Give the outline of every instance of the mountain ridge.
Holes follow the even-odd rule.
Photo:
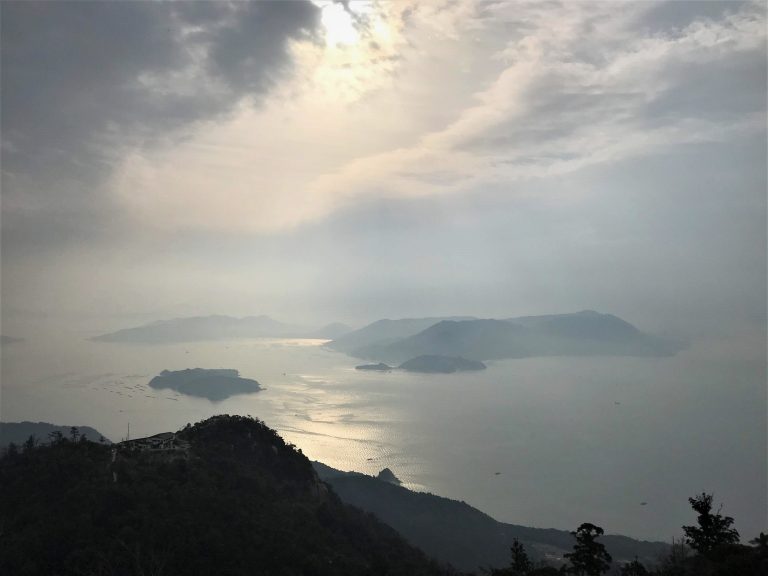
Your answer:
[[[400,338],[374,338],[376,322],[366,327],[368,333],[355,346],[353,342],[358,331],[345,335],[342,347],[332,342],[327,346],[358,358],[389,363],[400,363],[413,357],[428,355],[455,356],[480,361],[543,356],[672,356],[681,348],[677,344],[643,332],[629,323],[613,315],[586,310],[582,312],[502,319],[441,319],[420,331]]]
[[[97,430],[89,426],[73,426],[58,425],[46,422],[20,421],[22,422],[0,422],[0,451],[6,448],[11,443],[19,445],[27,441],[30,436],[34,436],[37,443],[47,443],[49,440],[49,434],[59,432],[65,437],[69,437],[71,433],[72,427],[77,428],[80,435],[84,435],[91,441],[98,442],[100,438],[104,438],[106,444],[111,444],[111,440],[107,438]]]
[[[71,576],[86,574],[183,574],[187,576],[238,576],[246,574],[337,576],[347,575],[434,576],[452,573],[403,540],[399,534],[376,518],[342,502],[328,486],[319,479],[306,456],[260,421],[246,416],[215,416],[174,433],[156,435],[181,440],[168,449],[161,443],[144,447],[136,441],[111,447],[85,441],[62,440],[7,454],[0,459],[0,507],[4,537],[0,538],[0,574],[52,574]]]
[[[340,471],[319,462],[312,462],[321,480],[331,485],[342,500],[374,514],[432,557],[450,564],[461,570],[476,570],[491,566],[499,566],[507,564],[510,546],[515,538],[523,542],[535,558],[561,562],[565,553],[571,551],[574,539],[570,531],[552,528],[536,528],[501,522],[466,503],[428,493],[416,492],[361,473]],[[621,535],[608,534],[602,539],[615,560],[632,560],[636,555],[647,564],[656,563],[659,555],[666,554],[670,547],[667,543],[638,540]]]
[[[328,339],[342,336],[352,329],[342,323],[332,323],[316,329],[284,323],[265,315],[238,317],[223,315],[209,315],[205,316],[181,317],[156,321],[95,336],[90,340],[98,342],[148,344],[158,344],[221,340],[243,338],[299,338]]]

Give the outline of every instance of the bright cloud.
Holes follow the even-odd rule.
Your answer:
[[[180,145],[136,149],[126,156],[112,178],[112,190],[135,215],[162,228],[225,228],[268,233],[315,220],[366,196],[419,196],[460,192],[469,193],[489,183],[509,183],[564,174],[597,163],[616,161],[686,143],[727,139],[736,132],[762,129],[764,109],[731,107],[727,93],[730,63],[765,52],[765,9],[759,4],[744,4],[716,19],[700,17],[682,27],[640,25],[656,4],[626,4],[620,12],[611,3],[535,3],[478,5],[467,3],[407,7],[400,3],[368,4],[355,29],[356,41],[319,44],[298,40],[291,44],[297,70],[261,107],[244,104],[228,120],[200,123]],[[327,35],[349,33],[355,13],[335,4],[323,7]],[[720,90],[719,110],[683,98],[690,82],[707,82],[706,90]],[[413,75],[428,68],[437,55],[433,47],[440,46],[440,56],[456,63],[420,83]],[[461,85],[474,75],[486,77],[485,85]],[[442,94],[459,93],[444,103]],[[468,73],[461,63],[477,68]]]

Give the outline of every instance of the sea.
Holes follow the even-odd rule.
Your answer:
[[[258,339],[155,345],[102,343],[68,335],[47,335],[2,347],[0,414],[1,421],[35,421],[92,426],[114,441],[174,430],[216,414],[242,414],[260,418],[310,458],[336,468],[374,474],[389,467],[407,488],[463,501],[502,521],[529,526],[574,529],[583,522],[593,522],[609,532],[665,542],[681,535],[681,526],[697,520],[686,499],[702,491],[711,492],[747,541],[766,528],[766,392],[764,339],[753,334],[692,342],[688,348],[671,358],[581,357],[534,358],[489,362],[486,371],[447,375],[355,371],[360,361],[329,349],[323,340]],[[236,368],[243,377],[257,379],[263,390],[217,402],[148,387],[149,380],[161,371],[194,368]]]

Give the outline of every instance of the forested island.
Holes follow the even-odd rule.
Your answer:
[[[354,368],[360,371],[389,372],[393,370],[403,370],[409,372],[446,374],[457,372],[483,370],[487,367],[481,362],[458,357],[435,355],[423,355],[406,361],[396,367],[390,366],[385,363],[369,364],[359,365]]]
[[[380,320],[360,329],[346,333],[327,344],[329,348],[355,357],[391,364],[398,364],[419,356],[435,356],[458,357],[477,361],[548,356],[671,356],[681,349],[680,343],[645,333],[629,323],[613,315],[586,310],[574,313],[531,316],[503,319],[481,319],[469,317],[428,318],[420,319]]]
[[[484,363],[459,357],[436,355],[423,355],[411,359],[401,364],[398,368],[409,372],[432,373],[440,373],[445,374],[457,372],[472,371],[477,371],[487,369]]]
[[[238,369],[210,369],[194,368],[175,371],[164,370],[149,382],[150,387],[156,389],[171,389],[183,394],[206,398],[212,401],[220,401],[234,395],[258,392],[262,389],[256,380],[240,377]]]
[[[359,365],[355,367],[356,370],[363,371],[374,371],[387,372],[393,370],[394,368],[384,363],[378,363],[376,364],[369,364]]]

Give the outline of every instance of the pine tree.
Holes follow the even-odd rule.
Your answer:
[[[512,558],[511,568],[515,574],[525,575],[532,569],[532,565],[523,545],[515,538],[510,549]]]
[[[36,439],[34,435],[30,435],[23,445],[23,452],[28,453],[35,449],[37,443]]]
[[[64,441],[64,439],[63,434],[59,431],[53,431],[48,434],[49,439],[49,443],[55,445],[60,443]]]
[[[603,529],[590,523],[582,523],[573,534],[577,540],[571,553],[565,554],[571,565],[566,569],[567,573],[579,576],[599,576],[609,570],[612,559],[605,549],[604,545],[595,540],[604,533]]]

